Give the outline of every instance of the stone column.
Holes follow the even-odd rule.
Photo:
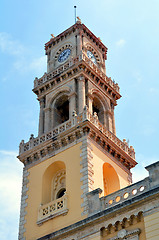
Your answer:
[[[76,111],[76,99],[75,84],[75,79],[73,79],[72,82],[71,89],[71,93],[69,95],[69,119],[73,118],[72,117],[73,112]]]
[[[77,35],[77,55],[81,54],[82,50],[82,34],[80,30],[79,31]]]
[[[109,131],[113,132],[113,128],[112,119],[112,114],[110,110],[108,110],[107,112],[106,110],[107,122],[107,126]]]
[[[88,98],[88,110],[92,115],[93,113],[92,106],[93,102],[93,98],[92,94],[88,92],[87,96]]]
[[[76,111],[76,93],[75,92],[71,92],[71,94],[69,96],[69,119],[73,118],[72,117],[73,111]]]
[[[51,109],[50,108],[46,108],[44,109],[45,113],[45,120],[44,124],[45,128],[44,126],[45,132],[45,133],[49,131],[50,129],[50,115]]]
[[[114,109],[114,105],[112,105],[112,130],[113,134],[117,135],[116,134],[115,122]]]
[[[86,104],[85,97],[85,80],[84,76],[80,76],[78,79],[78,112],[79,114],[83,112],[83,109]]]
[[[40,107],[39,122],[39,129],[38,134],[39,136],[43,134],[44,132],[44,114],[45,100],[43,97],[41,100],[40,98]]]

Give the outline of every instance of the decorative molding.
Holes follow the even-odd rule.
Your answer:
[[[49,132],[40,136],[36,138],[32,135],[29,142],[26,143],[22,140],[19,147],[19,154],[18,158],[26,165],[30,166],[29,165],[43,159],[43,160],[47,157],[51,156],[61,149],[65,149],[69,147],[78,140],[85,136],[89,137],[99,145],[102,149],[110,154],[116,162],[126,167],[128,170],[136,165],[135,158],[135,153],[133,147],[128,146],[127,142],[123,142],[118,138],[111,132],[106,129],[99,121],[97,115],[91,115],[86,106],[82,113],[78,115],[74,114],[71,120],[69,120],[58,126]]]
[[[55,200],[59,191],[62,189],[66,189],[66,171],[67,170],[63,169],[59,171],[58,171],[54,177],[52,183],[52,197],[51,195],[52,200]]]
[[[56,60],[61,52],[66,49],[68,48],[72,49],[73,48],[71,43],[66,43],[65,45],[61,46],[55,54],[55,58],[54,56],[55,60]]]
[[[128,231],[124,229],[123,229],[118,232],[116,237],[110,238],[107,240],[120,240],[124,239],[131,240],[137,240],[139,239],[139,235],[141,232],[142,231],[138,228],[132,231]]]
[[[83,53],[68,61],[62,65],[52,72],[46,73],[40,78],[35,78],[34,83],[34,87],[33,92],[39,97],[54,88],[61,83],[72,77],[74,77],[78,74],[84,73],[101,89],[105,94],[111,98],[114,102],[121,97],[120,93],[120,89],[117,83],[114,82],[111,78],[106,76],[86,55],[87,54]]]

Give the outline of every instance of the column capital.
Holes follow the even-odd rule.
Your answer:
[[[105,113],[111,116],[113,115],[112,111],[110,110],[106,110]]]
[[[44,108],[44,112],[52,111],[51,110],[51,108],[47,107],[48,108]]]
[[[76,96],[78,94],[74,91],[72,91],[68,96],[69,100],[72,96]]]
[[[83,81],[85,81],[85,77],[82,75],[78,77],[78,80]]]
[[[43,98],[39,99],[40,107],[40,108],[44,108],[45,104],[45,100],[46,99]]]
[[[91,100],[93,100],[93,96],[89,91],[87,94],[87,97]]]

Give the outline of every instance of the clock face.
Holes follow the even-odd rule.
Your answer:
[[[67,48],[68,49],[63,50],[60,54],[58,58],[58,62],[62,63],[63,62],[67,59],[69,58],[67,57],[69,57],[71,53],[71,49]]]
[[[92,60],[91,61],[95,64],[97,63],[96,60],[95,56],[94,55],[91,51],[88,50],[87,53],[88,58]]]

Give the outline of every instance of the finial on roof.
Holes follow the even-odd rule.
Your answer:
[[[77,16],[77,23],[81,23],[81,19]]]
[[[51,33],[52,38],[54,38],[56,37],[52,34]]]
[[[102,41],[100,37],[97,38],[101,41]]]
[[[75,14],[75,24],[76,22],[76,10],[77,6],[74,6]]]

